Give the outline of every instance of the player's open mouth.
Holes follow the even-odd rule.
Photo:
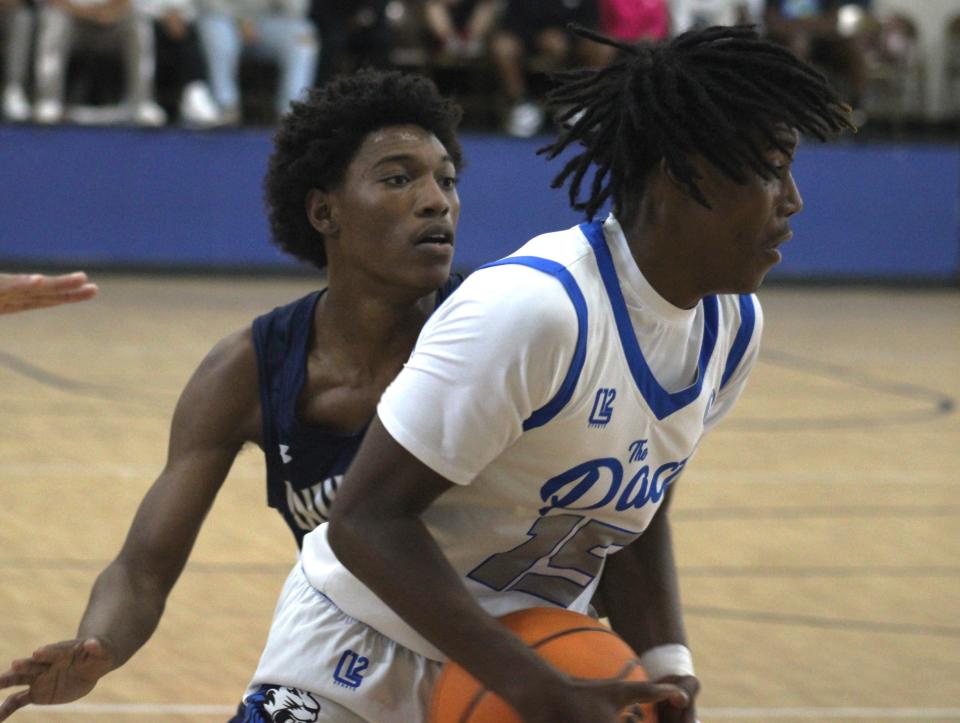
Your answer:
[[[448,225],[435,225],[428,228],[416,236],[415,245],[429,244],[444,245],[452,246],[454,242],[454,232]]]
[[[763,244],[762,248],[769,250],[775,249],[792,238],[793,234],[792,230],[788,229],[786,232],[779,235]]]

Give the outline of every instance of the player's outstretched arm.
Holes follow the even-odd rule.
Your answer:
[[[76,272],[70,274],[51,276],[39,274],[0,274],[0,314],[43,308],[87,300],[94,297],[98,292],[98,286],[89,282],[84,272]]]
[[[167,598],[186,562],[203,521],[240,448],[247,439],[259,439],[259,408],[256,363],[250,330],[225,338],[203,361],[183,391],[173,418],[166,466],[142,500],[119,555],[97,577],[75,639],[45,646],[28,658],[16,661],[0,678],[0,688],[27,686],[26,690],[12,693],[0,707],[0,722],[27,703],[49,704],[70,702],[89,693],[101,677],[125,663],[148,640],[159,623]]]
[[[669,508],[675,486],[667,488],[664,502],[643,534],[626,548],[608,557],[599,585],[598,595],[614,630],[640,653],[664,646],[686,646],[686,636],[683,622],[669,516]],[[696,723],[694,700],[701,686],[692,671],[670,670],[670,661],[664,661],[665,671],[649,671],[654,681],[682,686],[688,696],[688,703],[679,707],[665,702],[658,706],[659,723]],[[670,648],[660,648],[669,655]]]
[[[527,723],[615,723],[621,709],[633,702],[652,702],[674,697],[683,706],[687,695],[677,686],[641,682],[577,681],[555,669],[485,612],[471,596],[421,520],[421,514],[452,485],[396,443],[376,416],[339,491],[328,528],[329,542],[341,562],[424,637],[510,703]]]

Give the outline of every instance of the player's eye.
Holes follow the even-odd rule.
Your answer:
[[[440,179],[440,186],[446,190],[451,190],[455,189],[458,184],[458,178],[451,176],[445,176]]]
[[[409,175],[401,174],[396,174],[383,179],[382,182],[389,186],[398,187],[405,185],[410,181]]]
[[[774,158],[768,159],[768,163],[773,170],[775,175],[780,178],[786,177],[786,175],[790,172],[792,158],[782,156],[778,156]]]

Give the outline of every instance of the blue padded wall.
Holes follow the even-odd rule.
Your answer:
[[[0,126],[0,265],[147,266],[289,268],[294,265],[270,244],[261,197],[261,182],[271,145],[267,130],[245,130],[199,133],[167,129],[44,128]],[[783,248],[784,261],[771,275],[779,278],[957,280],[960,267],[960,146],[808,145],[801,148],[794,171],[807,208],[794,221],[795,238]],[[466,270],[503,255],[534,234],[578,223],[578,215],[568,209],[565,192],[548,189],[560,163],[548,163],[533,153],[542,140],[525,141],[496,136],[466,135],[463,140],[468,163],[460,188],[463,204],[456,265]]]

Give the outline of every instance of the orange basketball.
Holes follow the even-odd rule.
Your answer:
[[[595,619],[569,610],[552,608],[531,608],[506,615],[499,620],[551,664],[574,677],[586,679],[620,678],[633,681],[646,681],[647,677],[631,647],[613,631]],[[523,723],[514,711],[502,698],[487,690],[475,678],[451,660],[444,665],[433,692],[430,711],[430,723]],[[643,705],[644,723],[656,723],[656,714],[652,705]]]

